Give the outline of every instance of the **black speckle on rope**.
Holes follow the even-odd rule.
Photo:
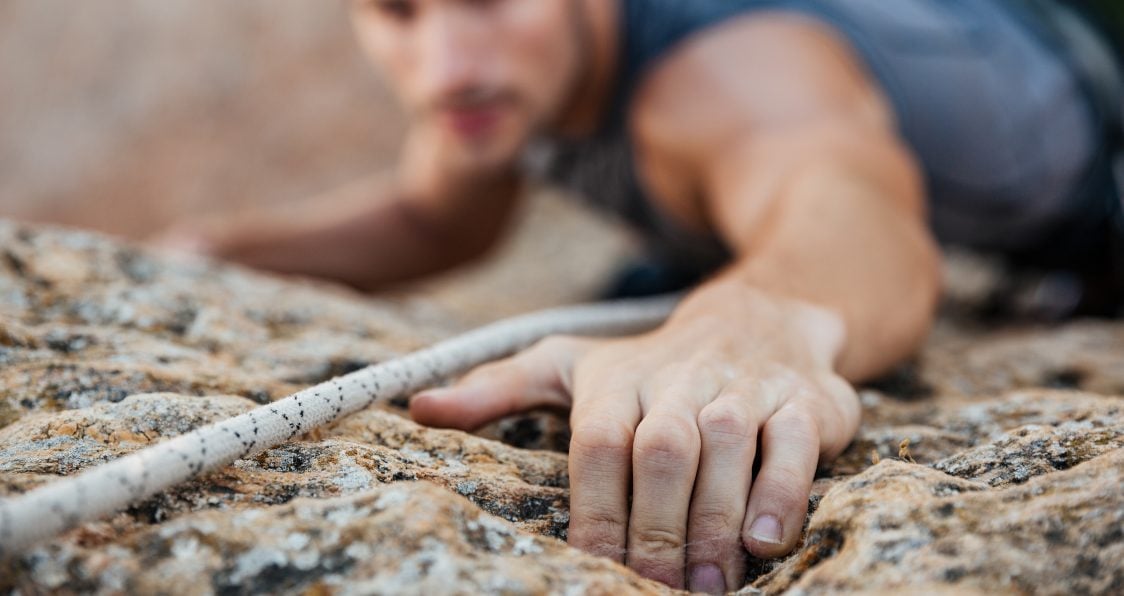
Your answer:
[[[479,364],[513,353],[550,334],[622,335],[639,332],[659,325],[672,311],[680,295],[661,296],[551,309],[499,321],[400,358],[354,371],[232,418],[212,424],[16,496],[0,499],[0,556],[7,557],[85,521],[97,519],[187,480],[207,469],[214,469],[287,441],[307,427],[289,418],[306,419],[306,409],[310,416],[309,431],[381,400],[393,400],[417,392],[440,380],[460,374]],[[335,389],[335,403],[325,392]],[[198,459],[189,458],[188,453],[198,453]],[[241,433],[254,437],[247,441]],[[311,396],[317,403],[304,401]]]

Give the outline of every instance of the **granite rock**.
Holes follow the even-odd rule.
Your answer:
[[[339,593],[359,592],[658,593],[667,590],[617,565],[567,547],[566,419],[548,412],[511,417],[473,434],[421,427],[406,418],[401,402],[377,406],[159,494],[0,563],[0,589],[28,593],[56,592]],[[1124,323],[1082,320],[1054,327],[999,327],[947,318],[914,361],[861,391],[864,425],[845,453],[819,470],[802,544],[786,559],[752,562],[742,593],[810,593],[842,591],[1120,593],[1124,585]],[[15,494],[282,396],[299,387],[404,353],[466,329],[466,318],[419,293],[372,299],[320,284],[269,277],[240,269],[162,257],[87,233],[0,222],[0,495]]]
[[[612,562],[575,552],[562,542],[520,531],[449,492],[423,482],[402,481],[339,497],[298,498],[271,508],[226,509],[196,513],[133,532],[125,539],[106,543],[104,537],[90,538],[87,543],[104,542],[96,548],[70,549],[45,548],[28,557],[15,586],[29,590],[105,591],[249,594],[287,592],[357,594],[384,593],[599,593],[642,594],[657,589],[650,581],[624,573]]]

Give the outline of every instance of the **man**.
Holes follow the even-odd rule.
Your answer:
[[[1064,47],[1032,12],[1002,1],[883,0],[369,0],[353,6],[358,38],[407,106],[413,123],[395,178],[343,191],[359,198],[354,208],[303,221],[257,221],[195,238],[196,248],[266,269],[330,277],[367,290],[446,269],[484,254],[507,222],[528,172],[585,187],[593,201],[612,207],[646,232],[667,277],[699,281],[668,321],[655,331],[628,338],[551,337],[519,355],[478,368],[452,387],[423,392],[411,400],[410,413],[422,423],[470,429],[502,415],[540,406],[572,407],[570,544],[613,558],[671,586],[714,592],[741,586],[746,554],[772,558],[789,552],[799,538],[816,465],[841,453],[858,429],[860,406],[851,384],[882,373],[917,349],[931,323],[940,287],[937,238],[998,250],[1097,279],[1110,261],[1117,204],[1105,198],[1107,169],[1105,116]]]

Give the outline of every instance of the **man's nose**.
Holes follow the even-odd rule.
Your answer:
[[[434,15],[428,22],[423,32],[421,59],[418,74],[426,97],[443,98],[477,87],[480,83],[486,66],[481,41],[481,27],[471,16],[453,11],[444,11]]]

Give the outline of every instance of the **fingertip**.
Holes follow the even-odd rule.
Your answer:
[[[688,576],[688,584],[690,592],[700,592],[708,594],[725,594],[727,590],[727,583],[722,571],[717,565],[711,564],[705,564],[696,566],[690,569]]]
[[[748,533],[751,538],[757,541],[768,544],[777,545],[783,543],[783,538],[784,534],[783,527],[780,521],[776,516],[766,514],[758,516],[750,526]]]
[[[796,542],[796,537],[794,532],[787,531],[790,524],[780,516],[769,514],[758,514],[743,532],[743,546],[755,557],[765,559],[781,557],[791,552]]]
[[[463,423],[467,421],[458,407],[458,401],[454,392],[444,388],[424,391],[413,396],[409,401],[408,410],[411,417],[414,421],[424,425],[449,428],[464,428]]]
[[[408,412],[411,418],[416,422],[423,424],[430,424],[432,418],[431,413],[433,409],[433,398],[427,393],[420,393],[409,398],[408,407]]]

